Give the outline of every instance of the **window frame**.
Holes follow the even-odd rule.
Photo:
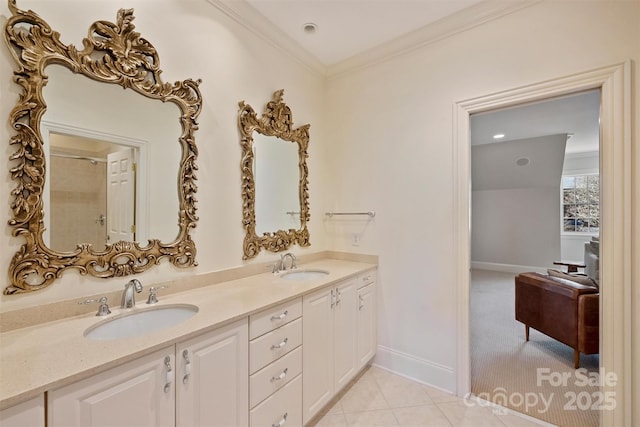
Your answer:
[[[601,216],[600,214],[601,204],[600,195],[601,197],[601,190],[600,175],[599,171],[583,171],[585,170],[579,172],[567,171],[561,175],[561,182],[559,194],[560,196],[560,227],[561,235],[568,236],[598,236],[600,232],[599,232]],[[598,231],[565,231],[565,209],[564,192],[565,188],[564,183],[564,179],[568,177],[578,178],[579,177],[586,177],[590,176],[598,176],[598,216],[599,222]],[[579,219],[583,217],[575,217]],[[575,203],[573,204],[577,205],[579,204]]]

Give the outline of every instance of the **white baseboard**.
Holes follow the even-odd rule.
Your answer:
[[[454,368],[442,365],[401,352],[384,346],[378,345],[376,355],[373,364],[384,369],[416,381],[451,393],[455,393],[456,385],[456,380]]]
[[[488,270],[493,271],[508,272],[517,274],[527,272],[537,272],[543,274],[547,274],[547,267],[531,266],[514,265],[510,264],[504,264],[485,262],[471,261],[471,268],[473,269]]]

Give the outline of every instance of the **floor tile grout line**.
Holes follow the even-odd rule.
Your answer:
[[[455,426],[455,424],[453,422],[442,409],[438,404],[435,405],[437,408],[447,421],[451,427]]]

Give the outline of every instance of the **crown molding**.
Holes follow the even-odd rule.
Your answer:
[[[486,0],[441,19],[435,22],[340,62],[327,66],[310,54],[293,39],[279,29],[244,0],[205,0],[210,4],[234,21],[270,45],[295,59],[313,71],[330,78],[352,71],[374,65],[411,52],[430,44],[539,3],[544,0],[524,0],[520,1]]]
[[[584,158],[599,157],[600,152],[598,151],[600,150],[592,150],[590,151],[583,151],[579,152],[567,153],[565,155],[565,159],[569,158],[572,159]]]
[[[334,77],[352,71],[374,65],[411,52],[438,41],[458,34],[491,21],[534,5],[544,0],[507,1],[501,0],[486,0],[464,9],[400,37],[394,39],[333,65],[328,68],[327,77]]]
[[[244,0],[205,0],[210,4],[231,19],[273,47],[295,59],[303,65],[315,72],[323,76],[327,76],[327,67],[301,47],[298,43],[283,32],[252,7]]]

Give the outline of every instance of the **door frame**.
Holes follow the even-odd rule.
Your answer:
[[[137,195],[134,209],[136,217],[135,221],[138,241],[144,243],[149,235],[150,213],[148,208],[149,204],[148,159],[148,141],[144,140],[75,126],[57,122],[42,120],[41,125],[44,150],[46,160],[49,161],[49,133],[55,133],[105,141],[114,144],[134,149],[134,157],[137,164],[136,183]],[[46,168],[45,186],[43,194],[45,230],[44,234],[45,242],[49,242],[49,225],[50,217],[49,168]]]
[[[631,220],[631,172],[631,62],[627,62],[457,102],[454,107],[453,181],[455,222],[454,229],[454,248],[456,270],[457,316],[456,394],[465,397],[471,390],[469,304],[470,271],[471,175],[470,114],[507,107],[593,89],[601,89],[600,146],[601,212],[600,254],[601,259],[600,278],[603,289],[600,300],[600,368],[617,375],[617,384],[603,386],[601,391],[615,393],[616,409],[601,412],[601,426],[631,425],[631,365],[632,361],[631,276]]]

